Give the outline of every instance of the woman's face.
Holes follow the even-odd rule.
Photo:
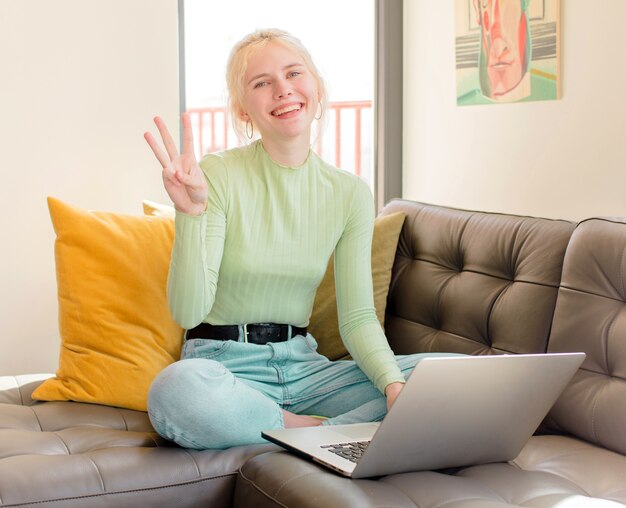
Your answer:
[[[317,81],[299,54],[280,42],[272,41],[251,54],[248,61],[243,84],[243,112],[242,117],[244,121],[250,120],[263,138],[270,138],[279,142],[293,139],[295,137],[305,137],[308,144],[310,137],[311,124],[316,114],[319,101]]]

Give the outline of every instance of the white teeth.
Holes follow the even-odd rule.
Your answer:
[[[301,110],[301,105],[299,104],[294,104],[289,106],[275,110],[272,113],[273,116],[279,116],[286,113],[297,110]]]

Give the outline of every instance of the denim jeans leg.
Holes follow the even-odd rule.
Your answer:
[[[354,362],[350,361],[333,362],[323,371],[311,376],[306,379],[312,389],[302,391],[303,397],[293,408],[294,412],[323,415],[330,418],[324,421],[324,425],[332,425],[378,421],[382,420],[387,413],[386,398],[371,382]],[[437,356],[456,356],[448,353],[419,353],[419,354],[396,356],[398,364],[406,379],[421,358]]]
[[[148,406],[151,422],[158,433],[184,447],[199,449],[218,448],[265,442],[261,437],[261,430],[284,427],[282,408],[300,414],[316,414],[330,417],[326,424],[356,423],[380,420],[386,413],[386,400],[354,362],[348,361],[331,362],[317,353],[315,340],[310,336],[297,337],[287,342],[259,346],[236,341],[196,340],[187,341],[183,349],[183,360],[170,365],[156,377],[149,392]],[[419,360],[428,354],[397,356],[401,371],[407,376]]]
[[[219,362],[213,360],[200,358],[192,358],[179,361],[169,366],[158,375],[151,386],[148,398],[148,405],[150,420],[158,433],[184,447],[197,449],[224,448],[240,445],[265,442],[261,436],[261,430],[284,427],[282,412],[277,403],[240,380]]]

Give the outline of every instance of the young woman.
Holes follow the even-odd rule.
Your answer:
[[[263,30],[247,36],[234,47],[226,70],[231,112],[237,132],[261,138],[245,146],[204,157],[199,165],[194,156],[192,131],[188,115],[182,114],[183,148],[180,154],[162,119],[155,118],[165,152],[149,132],[145,137],[163,169],[163,183],[176,208],[175,235],[168,285],[168,299],[173,318],[187,330],[181,360],[167,367],[153,382],[148,401],[150,419],[158,433],[184,447],[206,449],[262,442],[262,429],[382,420],[420,355],[395,358],[377,319],[373,302],[370,256],[374,214],[373,199],[368,187],[360,178],[326,164],[310,148],[312,123],[325,111],[326,95],[325,85],[307,50],[290,34],[277,30]],[[355,361],[331,362],[316,352],[316,341],[306,331],[316,291],[333,251],[335,255],[336,288],[341,337]],[[325,415],[326,421],[306,415]]]

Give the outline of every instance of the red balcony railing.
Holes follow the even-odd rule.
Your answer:
[[[370,143],[363,139],[365,121],[367,116],[371,126],[371,117],[372,101],[344,101],[329,103],[329,112],[328,125],[323,137],[317,140],[314,148],[317,153],[324,157],[324,152],[330,145],[330,153],[326,154],[326,158],[330,161],[334,157],[334,165],[350,170],[359,175],[363,173],[365,159],[369,160],[366,153],[370,148]],[[237,146],[238,141],[231,127],[228,110],[224,107],[188,108],[194,128],[195,145],[198,158],[207,153],[219,151]],[[353,156],[352,168],[342,166],[342,153],[352,152]],[[351,116],[355,117],[353,122],[349,121]]]

